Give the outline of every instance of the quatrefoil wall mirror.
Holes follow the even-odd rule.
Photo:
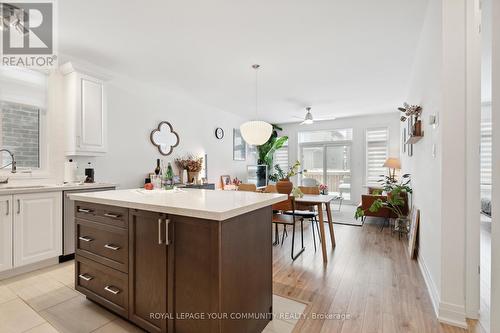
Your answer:
[[[174,147],[178,146],[179,142],[179,137],[177,133],[173,129],[172,125],[168,121],[163,121],[159,123],[158,127],[151,132],[150,139],[153,145],[157,146],[159,151],[162,155],[166,156],[170,155],[173,151]]]

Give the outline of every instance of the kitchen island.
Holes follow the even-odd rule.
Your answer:
[[[70,195],[75,202],[76,231],[75,288],[92,300],[150,332],[261,332],[272,318],[272,204],[285,200],[286,195],[242,192],[187,189],[172,191],[149,191],[136,189]]]

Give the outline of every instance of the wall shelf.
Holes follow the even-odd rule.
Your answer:
[[[405,143],[406,144],[414,144],[421,140],[423,138],[423,134],[419,136],[413,136],[413,135],[409,137]]]

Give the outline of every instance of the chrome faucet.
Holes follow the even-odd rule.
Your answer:
[[[11,173],[15,173],[17,172],[17,168],[15,159],[14,155],[10,150],[6,149],[0,149],[0,152],[4,151],[10,154],[11,158],[11,163],[8,164],[1,167],[0,168],[1,169],[2,169],[10,165],[11,165]]]

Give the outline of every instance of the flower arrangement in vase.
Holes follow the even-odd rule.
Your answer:
[[[192,183],[197,181],[199,177],[199,173],[203,167],[203,157],[196,157],[190,154],[183,157],[179,157],[175,159],[175,163],[181,173],[186,169],[188,176],[188,183]]]
[[[319,187],[320,193],[324,195],[327,195],[328,193],[328,185],[324,184],[320,184]]]

